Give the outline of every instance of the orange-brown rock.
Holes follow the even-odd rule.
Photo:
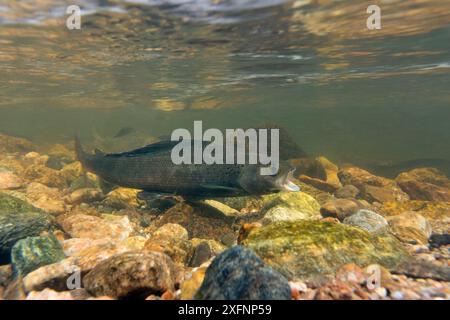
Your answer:
[[[444,201],[450,201],[450,180],[436,169],[432,168],[418,168],[420,169],[415,169],[408,172],[402,173],[396,178],[396,180],[401,189],[409,195],[412,200]]]

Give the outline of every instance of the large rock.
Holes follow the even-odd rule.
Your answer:
[[[371,233],[374,233],[386,231],[389,227],[388,223],[385,218],[378,214],[372,211],[368,210],[359,210],[357,213],[351,216],[344,219],[343,223],[346,224],[361,228]]]
[[[311,196],[303,192],[281,192],[279,193],[263,196],[264,205],[263,207],[263,211],[267,211],[272,208],[276,206],[282,206],[296,210],[305,213],[309,214],[314,215],[320,214],[320,204]]]
[[[311,185],[317,188],[331,193],[342,187],[342,185],[337,175],[339,168],[325,157],[319,157],[315,159],[314,171],[312,177],[304,174],[299,175],[299,180],[303,182]]]
[[[437,233],[447,233],[450,228],[450,202],[437,202],[414,200],[403,202],[388,202],[377,208],[377,212],[386,217],[393,216],[409,211],[413,211],[425,217],[431,225],[434,232]]]
[[[412,200],[444,201],[450,201],[450,180],[444,175],[436,169],[432,168],[418,168],[420,169],[415,169],[408,172],[402,173],[396,178],[396,181],[402,190],[408,194]]]
[[[117,188],[107,194],[103,202],[105,205],[115,209],[123,209],[139,207],[140,203],[137,197],[137,195],[141,190],[126,188]]]
[[[274,223],[263,227],[253,229],[242,243],[256,252],[265,262],[273,267],[290,279],[303,278],[312,278],[331,275],[339,268],[348,263],[354,263],[364,266],[376,263],[387,267],[391,267],[408,258],[408,254],[396,238],[387,234],[373,235],[366,231],[355,227],[334,223],[318,221],[305,221]]]
[[[51,188],[38,182],[33,182],[28,185],[26,191],[26,197],[28,201],[36,207],[48,213],[55,215],[63,214],[67,209],[67,207],[63,199],[63,194],[59,189],[55,188]]]
[[[59,221],[62,227],[71,237],[76,238],[100,239],[107,238],[115,240],[124,240],[130,235],[133,229],[127,216],[120,216],[105,214],[100,217],[82,214],[71,214],[60,218]]]
[[[42,266],[55,263],[65,258],[62,246],[54,236],[50,237],[29,237],[18,241],[13,247],[11,251],[11,259],[14,272],[17,275],[24,276]]]
[[[284,221],[291,221],[309,219],[319,219],[321,215],[317,214],[305,213],[291,208],[287,208],[283,206],[277,206],[273,207],[266,212],[262,220],[263,224],[268,224],[273,222]]]
[[[176,270],[171,259],[167,255],[157,252],[128,252],[113,257],[102,262],[86,275],[83,280],[83,284],[87,291],[95,296],[109,296],[117,298],[128,298],[133,297],[144,298],[152,294],[161,294],[168,290],[174,290],[174,284],[176,276]]]
[[[49,187],[53,187],[61,189],[67,187],[68,185],[67,181],[64,175],[60,171],[49,168],[44,165],[39,164],[35,164],[27,167],[23,174],[25,179],[31,182],[37,182],[45,185]]]
[[[212,300],[274,300],[291,299],[291,294],[290,287],[287,280],[280,274],[271,268],[264,265],[263,261],[250,250],[241,246],[235,246],[225,251],[215,258],[207,270],[202,284],[195,296],[196,299]]]
[[[414,244],[418,243],[421,244],[427,244],[432,232],[432,228],[426,218],[419,214],[413,211],[409,211],[392,217],[388,217],[389,224],[392,231],[401,241]]]
[[[358,188],[361,192],[362,198],[370,202],[378,202],[382,203],[390,201],[402,201],[409,200],[409,196],[401,190],[395,181],[385,178],[376,176],[365,170],[355,167],[348,167],[340,170],[338,173],[339,178],[343,185],[352,185]]]
[[[55,226],[54,219],[49,215],[42,212],[24,201],[8,195],[0,193],[0,264],[8,262],[10,259],[10,253],[12,246],[19,240],[28,237],[40,235],[42,232],[51,230]]]
[[[147,241],[144,248],[150,251],[156,251],[164,253],[171,257],[173,261],[184,264],[190,253],[192,249],[191,241],[189,242],[187,230],[178,224],[174,224],[168,223],[159,228],[153,233],[151,235]]]
[[[6,170],[5,170],[0,167],[0,190],[11,190],[21,188],[23,184],[23,180],[14,173],[12,171]]]
[[[67,279],[78,275],[80,277],[90,271],[101,262],[119,254],[130,251],[130,248],[124,245],[112,243],[110,239],[101,239],[93,240],[84,238],[82,239],[73,238],[65,241],[63,245],[64,251],[68,257],[59,262],[41,267],[31,272],[24,277],[24,286],[26,291],[39,291],[45,288],[51,288],[59,291],[63,291],[69,289]]]

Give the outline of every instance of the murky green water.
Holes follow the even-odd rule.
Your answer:
[[[326,156],[338,163],[347,162],[358,164],[426,158],[450,159],[450,0],[337,1],[326,0],[268,1],[76,1],[48,0],[20,1],[0,0],[0,131],[7,134],[27,137],[37,142],[69,142],[76,131],[81,131],[83,139],[100,144],[109,139],[122,127],[133,127],[139,135],[159,136],[179,127],[191,128],[193,120],[203,120],[205,126],[222,128],[247,127],[269,121],[285,125],[309,154]],[[82,29],[70,31],[65,28],[65,7],[75,3],[80,4],[89,14],[82,16]],[[382,30],[369,31],[366,27],[367,8],[374,1],[382,8]]]

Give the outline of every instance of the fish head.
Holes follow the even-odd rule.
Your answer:
[[[280,167],[277,173],[273,175],[261,175],[259,166],[249,166],[244,169],[239,180],[241,187],[251,194],[263,194],[276,193],[281,191],[296,192],[301,190],[293,181],[294,176],[293,176],[295,169],[284,163],[280,163]]]

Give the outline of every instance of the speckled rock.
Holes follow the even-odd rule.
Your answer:
[[[28,185],[26,191],[26,197],[29,202],[36,207],[48,213],[55,215],[59,215],[64,213],[67,209],[66,203],[64,202],[62,193],[59,189],[55,188],[51,188],[37,182],[33,182]]]
[[[18,241],[13,247],[11,251],[11,259],[13,268],[15,275],[24,276],[30,272],[35,270],[42,266],[55,263],[65,258],[62,246],[54,236],[48,237],[29,237]]]
[[[17,241],[32,236],[37,236],[41,233],[52,229],[55,225],[54,219],[49,215],[42,212],[38,209],[23,201],[14,197],[0,193],[0,264],[10,261],[10,250]]]
[[[176,224],[169,223],[162,226],[155,231],[151,234],[144,247],[145,250],[161,252],[166,254],[174,260],[172,261],[184,264],[188,261],[186,261],[192,249],[191,243],[188,240],[188,234],[187,230],[180,225]]]
[[[388,217],[388,221],[391,229],[394,234],[402,241],[408,243],[417,244],[415,243],[423,244],[427,244],[432,232],[432,228],[426,218],[419,214],[413,211],[409,211],[396,216]]]
[[[83,284],[87,291],[95,296],[109,296],[117,298],[128,298],[132,297],[139,298],[144,298],[151,294],[160,294],[168,290],[174,290],[174,279],[176,271],[171,260],[167,255],[157,252],[128,252],[113,257],[104,261],[98,265],[84,277]]]
[[[67,258],[58,262],[49,265],[43,266],[33,271],[26,275],[23,279],[23,283],[25,291],[27,292],[44,290],[46,288],[50,288],[59,291],[63,291],[68,290],[67,281],[68,278],[76,273],[81,269],[75,264],[75,258]]]
[[[129,236],[133,229],[127,216],[120,216],[104,214],[100,217],[81,214],[70,214],[72,215],[62,216],[58,220],[64,230],[65,231],[74,238],[79,238],[100,239],[107,238],[115,240],[124,240]]]
[[[282,206],[275,206],[268,210],[265,214],[262,220],[262,224],[268,224],[273,222],[284,221],[291,221],[309,219],[320,219],[321,215],[314,213],[306,213],[293,209]]]
[[[388,223],[386,219],[380,215],[372,211],[368,210],[359,210],[357,213],[351,216],[344,219],[343,223],[346,224],[361,228],[371,233],[374,233],[386,231],[389,227]]]
[[[290,279],[314,278],[318,276],[330,276],[340,267],[348,263],[354,263],[363,266],[375,263],[389,267],[397,264],[409,257],[409,255],[398,240],[394,237],[387,234],[373,235],[366,231],[358,228],[342,224],[318,221],[303,220],[292,222],[279,222],[251,230],[247,237],[242,244],[252,249],[267,263]]]
[[[196,299],[209,300],[282,300],[291,298],[291,291],[288,281],[280,274],[268,266],[265,266],[263,262],[253,251],[241,246],[235,246],[225,251],[215,258],[207,270],[202,284],[195,296]]]

